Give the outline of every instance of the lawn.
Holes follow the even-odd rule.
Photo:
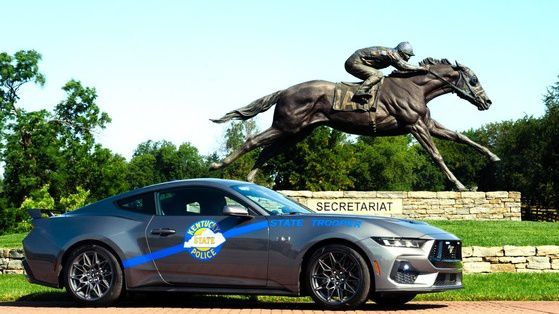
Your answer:
[[[23,238],[28,234],[26,233],[17,233],[15,234],[11,234],[1,235],[0,238],[0,248],[8,249],[15,248],[21,248],[22,246],[22,242]]]
[[[559,223],[549,222],[515,221],[475,221],[471,220],[459,221],[426,221],[428,223],[454,234],[463,240],[464,246],[492,246],[513,245],[518,246],[555,245],[559,245]]]
[[[464,246],[492,246],[513,245],[520,246],[529,245],[533,246],[540,245],[559,245],[559,223],[547,222],[513,221],[464,221],[427,221],[428,223],[452,233],[463,239]],[[4,235],[0,236],[0,248],[18,248],[22,246],[21,243],[26,234],[23,233]]]
[[[438,293],[422,294],[417,296],[415,300],[422,301],[450,301],[515,300],[549,300],[559,301],[559,273],[524,273],[520,274],[502,273],[494,274],[475,274],[465,275],[464,280],[465,288],[460,290]],[[67,296],[63,290],[44,287],[28,283],[23,275],[0,275],[0,301],[55,301],[68,300]],[[310,298],[298,298],[267,296],[259,296],[258,302],[285,303],[302,303],[310,302]],[[202,302],[206,301],[215,302],[217,298],[240,300],[249,300],[249,297],[239,296],[216,297],[194,298]],[[178,302],[184,302],[184,296],[177,296]]]

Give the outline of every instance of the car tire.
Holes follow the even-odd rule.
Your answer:
[[[68,294],[75,300],[82,305],[98,307],[111,305],[119,299],[124,290],[123,279],[123,273],[119,263],[114,254],[102,246],[96,245],[83,245],[72,251],[66,260],[63,270],[64,274],[64,285]]]
[[[369,294],[371,283],[371,279],[369,269],[365,260],[358,252],[349,246],[338,244],[333,244],[324,246],[318,249],[311,255],[305,268],[305,274],[304,278],[306,290],[315,302],[325,308],[331,310],[352,309],[360,306],[366,302]]]
[[[371,300],[377,304],[383,306],[390,307],[394,307],[403,305],[408,302],[414,299],[417,294],[413,293],[384,293],[381,292],[377,293],[373,293],[371,296]]]

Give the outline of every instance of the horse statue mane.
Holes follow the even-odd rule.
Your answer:
[[[452,63],[449,60],[445,58],[441,59],[437,59],[429,57],[428,57],[419,62],[420,67],[421,66],[434,65],[451,65],[452,67]],[[418,72],[403,71],[397,70],[396,69],[387,76],[392,77],[408,77],[415,76],[419,74]]]

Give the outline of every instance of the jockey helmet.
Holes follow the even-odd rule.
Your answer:
[[[397,45],[396,50],[400,51],[399,52],[404,54],[410,57],[413,56],[414,56],[413,49],[410,43],[406,41],[407,42],[402,42]]]

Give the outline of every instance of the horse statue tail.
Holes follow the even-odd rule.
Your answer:
[[[281,90],[276,92],[269,95],[263,97],[252,102],[246,106],[229,112],[222,117],[218,119],[209,119],[215,123],[223,123],[229,121],[233,119],[242,120],[246,120],[251,118],[262,112],[267,110],[276,104],[283,90]]]

